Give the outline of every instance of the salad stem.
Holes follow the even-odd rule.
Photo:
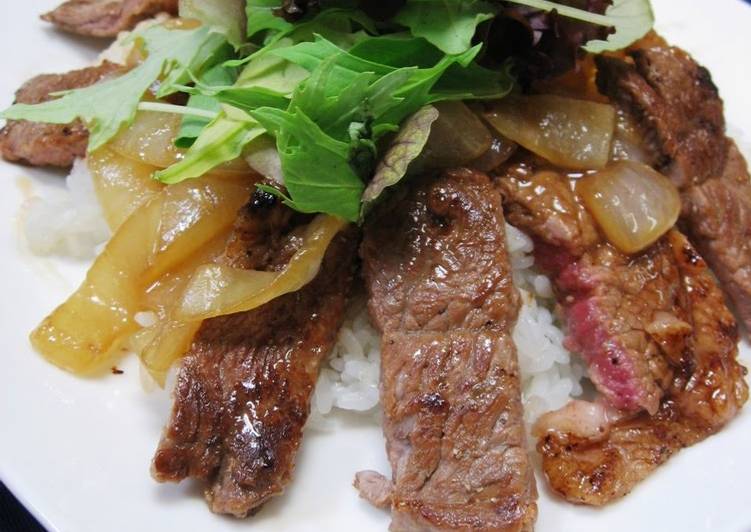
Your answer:
[[[137,107],[139,111],[148,111],[178,114],[205,118],[211,120],[217,118],[218,113],[202,109],[192,107],[175,105],[156,102],[140,102]]]

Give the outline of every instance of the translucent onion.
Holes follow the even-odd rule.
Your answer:
[[[158,278],[179,267],[215,236],[228,230],[235,218],[235,214],[249,196],[249,185],[222,178],[204,178],[169,187],[139,208],[121,226],[91,267],[82,286],[31,333],[32,345],[51,362],[69,371],[80,374],[92,373],[105,367],[124,352],[127,339],[140,328],[134,316],[143,309],[146,289]]]
[[[681,208],[680,196],[676,188],[669,179],[647,166],[633,161],[618,161],[611,164],[604,170],[588,175],[577,182],[575,188],[611,243],[626,253],[636,253],[648,247],[674,226],[678,218]]]
[[[169,370],[173,363],[185,354],[202,322],[182,322],[174,318],[174,312],[179,303],[182,292],[199,266],[216,261],[223,254],[231,230],[220,234],[178,269],[162,277],[148,289],[143,302],[145,308],[155,312],[157,320],[154,325],[140,330],[131,338],[129,345],[139,356],[144,367],[155,381],[163,387]]]
[[[184,151],[179,149],[174,145],[174,141],[178,134],[182,118],[181,115],[148,111],[140,111],[130,126],[119,133],[109,144],[110,148],[121,156],[159,168],[165,168],[175,163],[183,158]]]
[[[413,164],[418,168],[445,168],[461,166],[477,159],[487,152],[492,146],[493,137],[488,129],[474,112],[461,102],[455,101],[448,101],[435,104],[439,112],[439,117],[432,125],[430,135],[421,155]]]
[[[532,96],[510,96],[498,101],[494,106],[492,111],[486,113],[485,118],[498,132],[531,151],[557,165],[572,169],[599,169],[605,167],[609,159],[616,120],[616,112],[611,105],[551,95],[536,95]]]
[[[87,164],[93,178],[96,194],[110,228],[115,231],[130,215],[135,210],[162,190],[164,186],[151,177],[157,168],[124,157],[105,147],[87,156]]]
[[[278,272],[255,271],[238,269],[218,264],[205,265],[197,270],[181,299],[180,305],[176,312],[176,317],[183,321],[195,321],[254,309],[282,295],[299,290],[315,278],[319,270],[326,251],[332,240],[348,223],[343,220],[329,215],[319,215],[309,224],[304,233],[302,246],[295,254],[284,269]]]
[[[185,151],[177,148],[174,143],[180,129],[182,116],[177,114],[151,111],[140,111],[131,125],[119,133],[108,145],[111,149],[124,157],[162,169],[172,165],[183,159]],[[234,161],[230,161],[212,170],[211,174],[248,174],[248,165],[243,159],[239,158]]]

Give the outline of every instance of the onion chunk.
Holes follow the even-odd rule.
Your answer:
[[[532,96],[509,96],[495,103],[493,109],[485,114],[486,120],[500,133],[534,153],[557,165],[571,169],[599,169],[605,167],[609,159],[616,120],[616,110],[610,105],[552,95],[534,95]]]
[[[133,213],[120,227],[88,272],[85,281],[73,295],[49,316],[32,332],[31,341],[36,350],[54,364],[77,374],[88,374],[101,370],[125,352],[129,337],[140,328],[135,319],[137,313],[148,309],[146,291],[154,282],[179,269],[193,256],[219,235],[228,231],[234,221],[236,212],[249,197],[251,183],[215,177],[206,177],[165,188]]]
[[[218,264],[210,264],[199,268],[194,275],[184,293],[176,314],[177,318],[186,321],[201,320],[223,315],[252,310],[282,295],[299,290],[315,278],[318,273],[326,251],[329,245],[338,232],[346,227],[347,222],[334,216],[318,215],[305,230],[302,247],[292,257],[286,267],[279,272],[272,272],[237,269]]]
[[[610,242],[627,254],[636,253],[643,250],[655,242],[675,225],[681,210],[680,196],[676,188],[669,179],[647,166],[633,161],[618,161],[609,165],[606,169],[586,176],[576,183],[576,190]]]

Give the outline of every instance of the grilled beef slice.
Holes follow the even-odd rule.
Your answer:
[[[16,162],[21,162],[36,166],[47,166],[70,167],[76,157],[85,157],[89,133],[80,121],[62,125],[10,120],[0,131],[0,152],[5,160]],[[124,67],[110,62],[105,62],[100,65],[62,74],[49,74],[37,76],[26,82],[16,93],[16,103],[33,104],[40,103],[52,99],[51,94],[60,91],[86,87],[115,76],[123,72]]]
[[[510,333],[518,314],[519,297],[513,285],[505,244],[504,221],[499,197],[486,175],[466,170],[454,170],[438,177],[426,176],[415,182],[407,194],[380,208],[368,222],[361,251],[371,316],[383,334],[381,389],[387,450],[392,467],[393,488],[388,494],[389,481],[371,472],[358,475],[356,483],[365,497],[380,505],[391,504],[394,530],[531,530],[537,513],[533,472],[525,444],[517,357]]]
[[[593,505],[602,505],[626,495],[642,480],[680,449],[694,444],[719,431],[738,413],[748,397],[744,368],[736,362],[738,340],[733,316],[725,306],[722,294],[705,264],[684,236],[673,230],[666,239],[673,253],[680,275],[682,291],[692,333],[687,342],[688,352],[682,366],[677,369],[658,411],[653,416],[645,412],[609,422],[607,413],[596,417],[593,427],[571,427],[581,423],[583,417],[574,412],[559,412],[546,415],[539,420],[535,431],[542,436],[537,446],[543,457],[543,469],[552,488],[571,502]],[[578,403],[575,408],[604,409],[602,405]]]
[[[745,161],[732,140],[726,137],[722,101],[708,71],[681,50],[650,38],[632,48],[626,59],[605,56],[597,57],[598,74],[597,81],[600,89],[639,122],[655,167],[669,176],[681,190],[684,204],[681,224],[692,241],[719,279],[747,329],[751,330],[751,203],[751,181]]]
[[[290,481],[320,363],[332,348],[342,320],[348,292],[352,281],[357,240],[353,230],[337,235],[327,252],[319,274],[302,290],[279,297],[255,310],[211,319],[204,322],[181,366],[174,395],[174,408],[153,462],[153,476],[160,481],[178,481],[189,477],[207,482],[205,494],[212,511],[243,517],[255,511],[270,498],[281,494]],[[259,192],[243,211],[226,252],[226,261],[235,266],[273,271],[283,267],[301,243],[295,228],[300,221],[284,205],[269,205]]]
[[[42,19],[55,25],[65,31],[81,35],[97,37],[116,37],[119,32],[133,29],[140,22],[163,12],[176,15],[178,11],[178,0],[68,0],[52,11],[43,15]]]
[[[629,493],[633,486],[680,448],[695,443],[716,431],[734,416],[746,400],[745,369],[736,362],[737,340],[735,322],[702,258],[676,229],[643,252],[627,257],[599,236],[592,218],[586,213],[567,176],[525,161],[511,163],[496,181],[503,194],[509,222],[532,235],[536,242],[537,265],[553,278],[558,302],[567,326],[566,346],[581,355],[588,364],[590,378],[604,397],[599,403],[576,402],[539,420],[536,433],[543,435],[538,447],[543,456],[543,468],[553,489],[571,501],[599,505]]]

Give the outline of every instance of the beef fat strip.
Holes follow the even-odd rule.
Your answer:
[[[356,255],[357,234],[350,230],[340,234],[332,241],[316,278],[301,290],[277,298],[255,310],[211,319],[204,322],[181,366],[175,391],[173,411],[153,461],[153,474],[158,481],[178,481],[190,477],[207,482],[205,494],[212,511],[243,517],[255,511],[271,497],[281,494],[290,481],[320,363],[333,347],[343,316],[346,301],[352,280]],[[242,212],[226,251],[225,261],[235,267],[272,271],[283,268],[300,245],[298,231],[302,217],[258,191],[253,200]]]
[[[361,250],[371,316],[383,334],[381,391],[384,410],[384,427],[393,483],[373,472],[360,473],[355,481],[363,496],[380,506],[392,505],[392,530],[531,530],[537,515],[534,475],[525,444],[517,357],[510,333],[518,314],[519,297],[513,285],[505,244],[504,222],[498,194],[486,175],[466,170],[455,170],[436,177],[427,176],[415,181],[406,196],[384,205],[368,221]]]
[[[178,0],[68,0],[52,11],[43,15],[41,19],[54,24],[63,30],[80,35],[99,37],[115,37],[122,31],[131,30],[140,22],[163,12],[176,16],[178,12]]]
[[[77,157],[85,157],[89,135],[84,125],[79,121],[64,125],[10,120],[0,131],[0,153],[5,160],[39,166],[69,167]],[[62,74],[49,74],[37,76],[26,82],[16,93],[16,103],[35,104],[50,100],[55,92],[87,87],[118,75],[125,71],[123,66],[105,61],[100,65]]]
[[[537,264],[552,277],[567,328],[566,346],[582,355],[588,366],[590,377],[604,398],[595,403],[576,401],[539,419],[535,431],[541,438],[538,447],[543,457],[543,469],[553,489],[573,502],[601,505],[625,495],[642,479],[681,448],[695,443],[719,430],[736,415],[748,397],[744,368],[736,361],[738,340],[735,321],[703,260],[680,232],[674,230],[638,255],[626,255],[604,240],[575,192],[574,181],[529,159],[509,164],[496,180],[503,194],[509,222],[532,235],[536,242]]]
[[[726,137],[722,101],[708,71],[699,65],[684,51],[667,45],[658,38],[650,38],[638,43],[630,50],[626,59],[604,56],[596,58],[598,69],[597,82],[602,92],[610,97],[640,123],[653,165],[671,178],[681,191],[683,202],[682,225],[692,241],[719,279],[747,329],[751,331],[751,181],[746,163],[732,140]]]

